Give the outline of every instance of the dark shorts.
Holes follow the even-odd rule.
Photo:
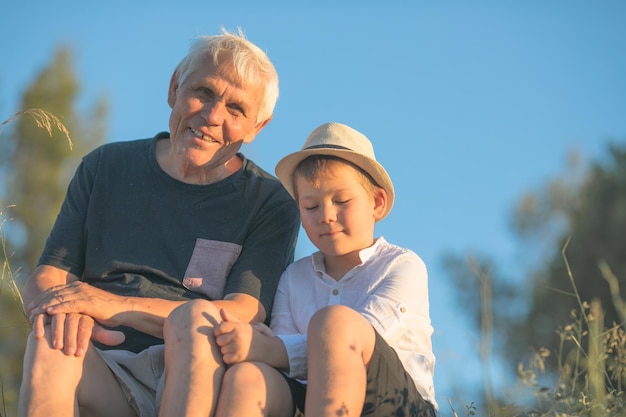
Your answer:
[[[365,417],[435,417],[436,413],[433,405],[423,399],[417,390],[411,377],[405,370],[396,353],[376,331],[375,349],[367,373],[367,384],[363,410],[361,416]],[[306,385],[294,379],[286,377],[296,408],[294,416],[304,416],[304,409],[306,393]]]

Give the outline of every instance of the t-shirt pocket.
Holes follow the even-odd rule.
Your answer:
[[[226,242],[202,239],[198,237],[182,283],[184,287],[192,291],[203,294],[213,300],[222,299],[227,278],[233,265],[241,252],[242,246],[237,244]]]

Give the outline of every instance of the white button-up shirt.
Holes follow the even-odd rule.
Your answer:
[[[309,322],[314,313],[325,306],[340,304],[347,306],[362,314],[397,353],[405,369],[412,377],[421,396],[436,407],[433,378],[435,359],[432,349],[431,337],[433,330],[429,314],[429,304],[426,267],[423,261],[412,251],[390,244],[380,237],[373,246],[360,251],[361,262],[337,281],[325,273],[323,254],[319,252],[294,262],[284,272],[279,283],[272,312],[271,327],[275,335],[281,338],[286,348],[289,359],[289,376],[302,380],[307,380],[306,335]]]

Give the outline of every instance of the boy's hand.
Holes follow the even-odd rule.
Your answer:
[[[255,353],[255,346],[258,337],[262,337],[263,333],[250,324],[241,322],[238,318],[222,308],[220,312],[223,321],[215,327],[215,332],[216,342],[221,350],[223,361],[227,364],[232,364],[245,361],[258,360],[259,358]],[[267,331],[271,332],[268,327]]]

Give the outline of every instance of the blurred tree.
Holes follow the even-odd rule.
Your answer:
[[[485,320],[492,320],[493,350],[509,363],[513,373],[519,363],[534,357],[541,347],[548,348],[552,353],[545,361],[546,371],[555,375],[564,364],[558,360],[561,352],[565,355],[573,345],[571,339],[561,346],[563,329],[574,320],[581,320],[585,327],[589,311],[584,305],[598,299],[604,312],[604,327],[609,328],[616,324],[624,325],[613,298],[626,299],[626,144],[609,144],[606,158],[584,166],[578,153],[571,153],[564,173],[543,186],[524,195],[519,199],[512,216],[512,227],[523,254],[523,270],[509,272],[507,276],[496,268],[497,262],[488,256],[472,256],[469,260],[455,254],[447,255],[444,265],[458,288],[456,298],[471,314],[478,329],[484,329]],[[493,317],[487,319],[482,304],[480,289],[485,280],[480,277],[490,277]],[[617,283],[612,293],[607,278],[607,266]],[[587,340],[577,340],[586,349]]]
[[[15,416],[17,413],[17,400],[21,379],[22,361],[27,335],[30,329],[28,322],[23,314],[18,302],[14,297],[14,295],[8,286],[6,280],[0,283],[0,381],[2,397],[0,399],[0,416]]]
[[[63,199],[69,178],[85,152],[104,142],[105,131],[104,124],[107,111],[107,106],[104,99],[99,99],[88,117],[79,114],[76,102],[80,88],[73,69],[72,57],[69,48],[62,47],[57,50],[48,66],[42,70],[23,95],[20,111],[28,111],[32,109],[41,109],[59,118],[71,136],[72,149],[65,134],[60,129],[52,129],[49,133],[24,112],[10,124],[2,141],[4,149],[0,156],[0,165],[2,169],[4,182],[0,199],[11,220],[5,224],[8,245],[12,253],[12,263],[21,278],[26,278],[36,263]]]
[[[534,346],[543,346],[553,349],[559,346],[559,336],[555,330],[571,321],[572,311],[582,315],[581,302],[591,303],[595,299],[600,301],[604,315],[604,324],[607,329],[615,324],[624,325],[613,301],[614,295],[622,299],[626,298],[626,145],[610,145],[607,162],[595,163],[582,183],[576,198],[569,198],[568,209],[562,211],[567,222],[559,241],[564,253],[552,257],[547,266],[533,275],[534,288],[531,305],[527,319],[527,331],[529,342]],[[615,289],[613,294],[601,267],[602,263],[606,263],[618,281],[620,289]],[[560,193],[551,193],[552,201],[560,199]],[[520,219],[533,216],[519,215]],[[552,206],[560,205],[557,200]]]
[[[0,256],[2,263],[0,279],[0,386],[0,417],[16,415],[17,396],[21,378],[22,358],[27,335],[30,329],[22,310],[18,291],[18,278],[26,278],[36,263],[63,199],[68,182],[81,157],[89,150],[104,142],[105,133],[104,124],[108,106],[103,98],[98,100],[88,116],[79,115],[76,102],[80,88],[73,70],[72,58],[69,49],[61,47],[56,51],[49,65],[45,67],[24,93],[20,109],[13,115],[0,120],[0,205]]]

